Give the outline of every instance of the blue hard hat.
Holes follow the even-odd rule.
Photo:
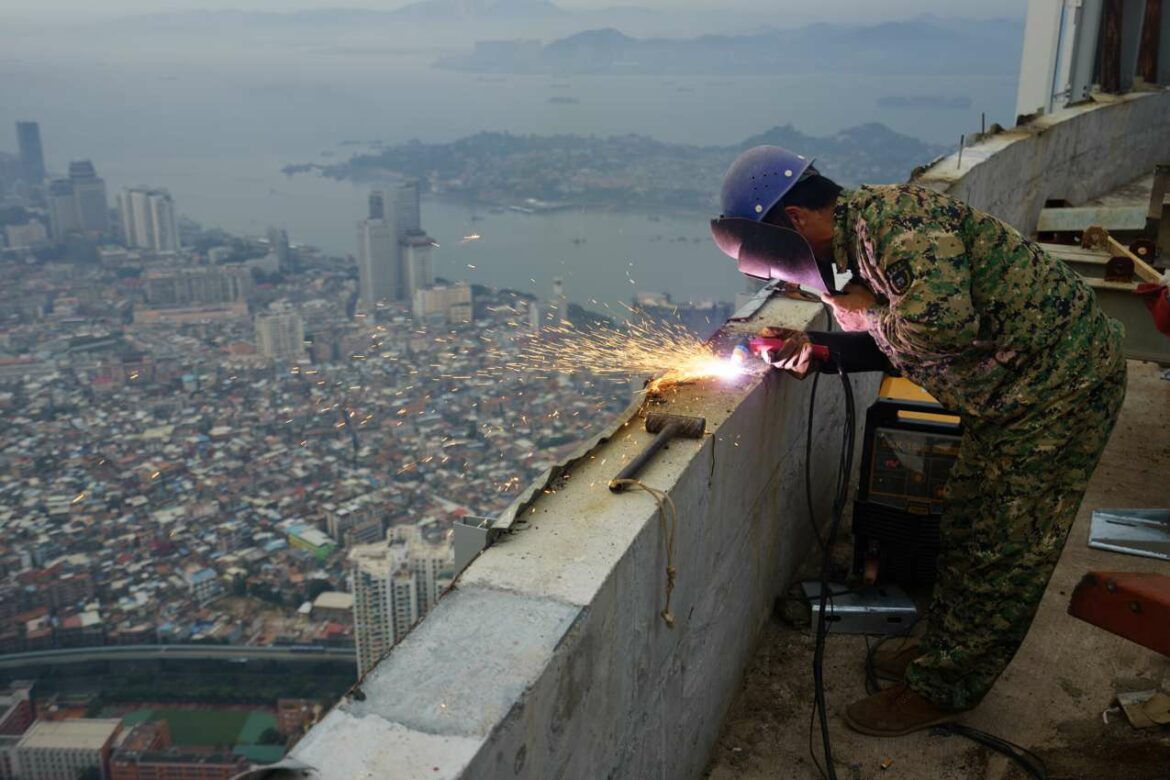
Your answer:
[[[807,172],[815,172],[810,159],[777,146],[755,146],[740,154],[731,165],[724,177],[721,194],[722,217],[727,218],[740,218],[761,221],[769,212]]]

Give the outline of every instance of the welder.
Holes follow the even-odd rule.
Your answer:
[[[901,683],[847,706],[844,718],[853,729],[874,736],[897,736],[949,721],[980,703],[1024,639],[1057,562],[1090,477],[1108,440],[1124,397],[1126,376],[1121,325],[1102,313],[1091,290],[1072,270],[1007,224],[950,196],[909,184],[843,188],[819,173],[811,160],[779,147],[763,146],[745,151],[730,167],[722,184],[722,216],[711,223],[716,242],[751,277],[789,281],[819,290],[844,333],[771,332],[782,347],[760,350],[775,366],[801,377],[813,370],[892,370],[908,377],[961,416],[964,425],[959,457],[950,475],[942,523],[938,576],[922,639],[879,661],[883,671],[900,676]]]

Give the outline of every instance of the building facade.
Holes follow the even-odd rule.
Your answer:
[[[371,312],[381,305],[397,302],[412,303],[417,290],[433,286],[433,248],[438,245],[422,230],[419,184],[414,179],[387,190],[381,189],[370,191],[368,218],[358,223],[358,255],[360,300],[364,309]]]
[[[35,721],[23,735],[13,751],[14,767],[17,776],[23,780],[75,780],[86,770],[95,767],[99,768],[103,777],[109,777],[109,761],[112,745],[121,728],[120,719],[73,719],[58,721]]]
[[[81,224],[76,205],[72,183],[66,179],[55,179],[49,183],[46,200],[50,221],[50,226],[53,238],[58,241],[62,241],[66,235],[80,231]]]
[[[104,180],[98,177],[91,161],[87,160],[70,162],[69,171],[69,181],[72,189],[75,210],[80,231],[87,234],[104,235],[109,231],[109,210],[106,186]]]
[[[355,546],[349,554],[349,585],[353,600],[354,637],[357,650],[359,675],[367,671],[420,620],[433,608],[441,593],[441,583],[451,574],[454,564],[454,549],[447,537],[428,539],[424,531],[425,524],[394,526],[383,543]]]
[[[143,288],[147,302],[153,307],[232,304],[244,302],[252,288],[252,277],[245,269],[229,268],[196,268],[147,273],[143,281]]]
[[[8,248],[29,248],[41,246],[48,241],[48,233],[42,223],[35,220],[30,220],[23,225],[5,225],[5,235]]]
[[[430,288],[417,290],[413,299],[413,312],[416,319],[421,320],[440,319],[450,324],[469,324],[473,318],[473,300],[471,286],[464,281],[455,284],[434,286]]]
[[[358,223],[358,250],[357,259],[359,274],[359,297],[363,308],[368,312],[373,312],[378,305],[398,300],[398,291],[402,285],[398,257],[398,245],[396,235],[391,224],[383,218],[371,218]],[[372,194],[371,203],[376,199]]]
[[[258,352],[267,359],[279,361],[294,361],[303,357],[305,352],[305,342],[303,321],[298,312],[289,309],[257,313],[255,320],[255,338]]]
[[[119,199],[125,246],[160,252],[178,251],[179,243],[173,200],[166,190],[141,187],[134,187],[125,189]]]
[[[408,632],[418,619],[417,594],[413,573],[405,568],[405,550],[381,543],[354,547],[349,554],[349,587],[353,597],[354,632],[359,676],[363,675]]]
[[[33,121],[18,121],[16,124],[22,177],[27,184],[39,184],[44,180],[46,173],[43,150],[38,123]]]

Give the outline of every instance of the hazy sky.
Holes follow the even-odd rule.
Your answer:
[[[402,0],[104,0],[0,0],[0,15],[21,16],[85,16],[168,12],[201,9],[228,9],[286,11],[307,8],[361,8],[392,9],[408,4]],[[813,17],[813,7],[816,15],[826,19],[842,19],[858,12],[867,19],[875,17],[875,0],[819,0],[812,8],[807,1],[777,0],[555,0],[559,6],[574,9],[599,9],[621,5],[668,9],[722,9],[732,11],[766,11],[772,14],[782,14],[785,6],[789,6],[804,19]],[[983,0],[979,3],[940,2],[936,0],[884,0],[880,3],[881,17],[899,18],[926,12],[969,17],[1023,16],[1026,0]]]

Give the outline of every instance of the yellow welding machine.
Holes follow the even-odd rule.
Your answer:
[[[939,550],[939,519],[942,513],[947,477],[958,455],[962,420],[917,385],[903,378],[885,376],[876,400],[867,410],[858,490],[853,510],[854,568],[867,579],[904,584],[928,583],[934,581]]]

